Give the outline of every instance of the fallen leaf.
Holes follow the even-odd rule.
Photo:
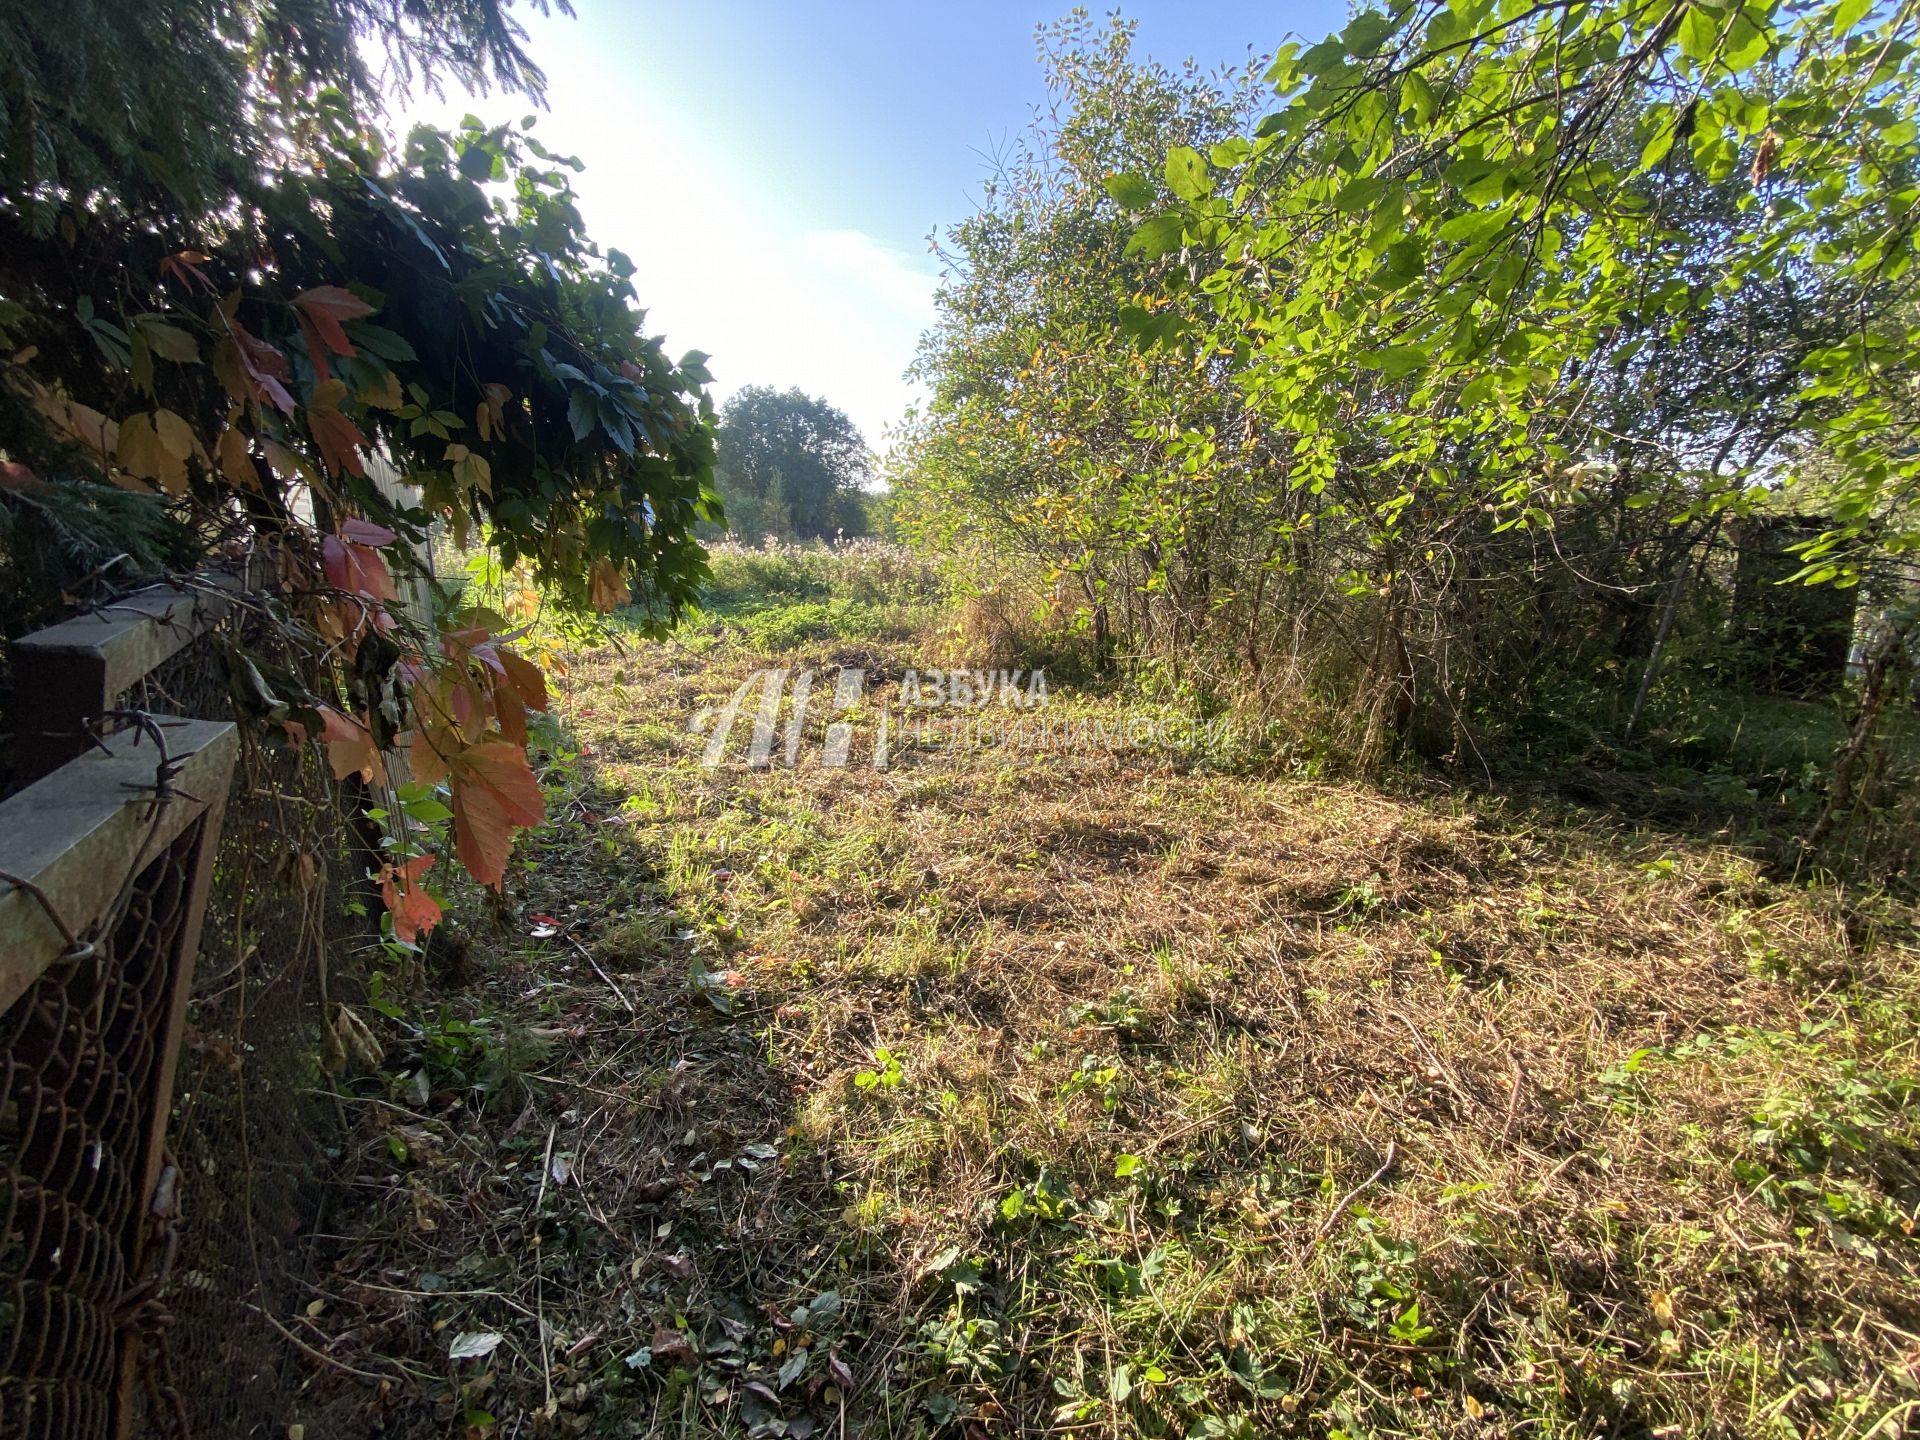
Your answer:
[[[502,1342],[504,1337],[498,1332],[482,1331],[478,1332],[461,1332],[454,1337],[449,1349],[449,1359],[456,1360],[482,1358],[491,1354]]]
[[[667,1364],[691,1366],[698,1362],[696,1352],[685,1335],[671,1327],[657,1327],[653,1335],[650,1348],[653,1359]]]

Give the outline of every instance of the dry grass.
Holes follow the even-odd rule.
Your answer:
[[[307,1337],[335,1360],[394,1382],[354,1401],[397,1431],[604,1435],[1897,1436],[1920,1409],[1914,917],[1889,901],[1771,884],[1730,845],[1620,826],[1589,812],[1232,773],[1154,747],[1095,756],[910,747],[888,768],[700,769],[687,715],[724,700],[757,662],[711,636],[705,645],[582,657],[568,681],[569,722],[592,753],[556,767],[564,819],[540,840],[508,933],[479,940],[481,977],[454,1015],[485,1018],[479,1040],[430,1017],[365,1101],[356,1216]],[[1056,716],[1125,721],[1122,702],[1056,693]],[[448,1362],[455,1332],[502,1334],[491,1360]],[[864,647],[855,661],[897,679],[913,650]],[[534,914],[564,923],[561,936],[527,938]]]

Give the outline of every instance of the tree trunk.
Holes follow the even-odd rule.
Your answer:
[[[1833,766],[1825,804],[1803,843],[1806,851],[1817,849],[1830,835],[1840,817],[1851,805],[1857,768],[1873,736],[1886,695],[1886,682],[1894,661],[1901,653],[1920,613],[1911,613],[1890,625],[1863,670],[1859,708]]]

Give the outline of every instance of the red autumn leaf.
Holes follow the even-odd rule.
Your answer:
[[[405,943],[412,943],[435,926],[443,916],[442,906],[423,888],[422,875],[435,864],[436,856],[422,855],[411,859],[396,867],[390,863],[382,865],[379,878],[383,902],[392,920],[394,937]]]
[[[273,346],[253,336],[235,321],[231,326],[234,349],[251,384],[253,393],[243,397],[258,402],[267,400],[289,416],[294,412],[295,404],[284,383],[291,375],[290,366],[285,355]]]
[[[500,649],[498,657],[506,676],[521,699],[528,708],[545,712],[549,707],[545,673],[536,664],[513,652]]]
[[[377,781],[384,777],[384,765],[380,750],[368,726],[356,717],[349,716],[331,707],[322,705],[319,710],[323,720],[322,742],[327,745],[329,761],[336,779],[343,779],[355,773],[370,781]]]
[[[545,800],[524,750],[502,738],[483,741],[448,759],[451,773],[456,845],[458,857],[476,879],[499,890],[515,829],[538,824],[545,816]]]
[[[374,523],[356,518],[348,518],[341,523],[341,535],[350,542],[359,545],[382,547],[393,543],[396,537],[392,530]]]
[[[492,693],[495,715],[501,735],[514,744],[524,746],[528,739],[526,708],[519,695],[510,685],[497,683]]]
[[[341,322],[361,318],[374,313],[373,307],[350,291],[338,286],[320,286],[308,290],[295,297],[293,303],[299,310],[303,320],[310,323],[328,349],[343,357],[353,357],[356,352],[345,333]]]
[[[300,328],[307,342],[309,358],[318,384],[327,384],[334,379],[328,359],[327,346],[311,323],[302,315],[300,319]]]
[[[190,290],[194,283],[204,286],[209,294],[215,293],[216,286],[199,267],[210,262],[211,256],[196,250],[184,250],[176,254],[164,257],[158,263],[162,274],[188,285]]]
[[[329,584],[339,589],[377,601],[393,600],[397,593],[391,573],[384,558],[371,546],[329,535],[322,542],[323,569]]]

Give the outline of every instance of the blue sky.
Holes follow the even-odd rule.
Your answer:
[[[547,144],[586,163],[578,185],[590,234],[634,257],[638,292],[672,351],[707,350],[721,398],[743,384],[797,385],[846,409],[877,449],[914,394],[902,375],[931,320],[938,268],[925,237],[973,209],[988,150],[1026,125],[1045,91],[1032,40],[1035,24],[1066,12],[1041,2],[778,4],[765,0],[681,0],[676,5],[575,0],[577,18],[528,16],[531,54],[549,75],[549,109],[535,130]],[[1162,3],[1129,6],[1141,29],[1137,51],[1171,62],[1193,56],[1209,67],[1273,49],[1292,32],[1317,37],[1343,22],[1342,0],[1303,0],[1279,5]],[[448,124],[470,110],[492,124],[525,111],[524,101],[450,94],[443,102],[417,96],[404,114]]]

